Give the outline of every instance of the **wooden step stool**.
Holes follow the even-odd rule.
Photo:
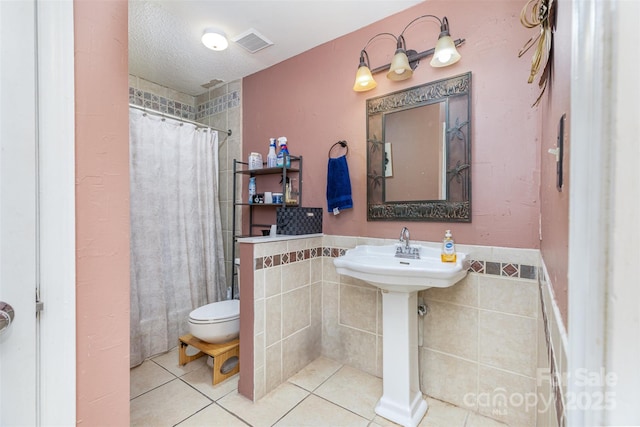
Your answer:
[[[213,344],[202,341],[190,334],[179,337],[179,365],[182,366],[205,355],[213,356],[213,361],[212,384],[215,385],[239,372],[239,339],[220,344]],[[229,371],[223,369],[223,365],[228,361],[234,357],[237,361],[234,368]],[[186,349],[189,344],[201,351],[193,356],[186,355]],[[227,364],[234,362],[232,361]]]

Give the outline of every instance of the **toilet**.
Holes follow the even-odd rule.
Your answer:
[[[219,344],[233,340],[239,336],[239,319],[240,313],[239,300],[235,299],[221,301],[205,305],[194,310],[189,314],[188,323],[190,333],[195,337],[204,342],[215,344]]]

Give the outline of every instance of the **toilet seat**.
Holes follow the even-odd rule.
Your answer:
[[[234,299],[232,300],[221,301],[205,305],[194,310],[189,315],[189,322],[196,324],[208,324],[224,322],[239,318],[239,300]]]

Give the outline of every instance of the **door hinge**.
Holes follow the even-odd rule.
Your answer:
[[[35,308],[36,314],[40,313],[44,308],[44,303],[40,300],[40,296],[39,289],[36,289],[36,293],[35,298],[36,302],[36,306]]]

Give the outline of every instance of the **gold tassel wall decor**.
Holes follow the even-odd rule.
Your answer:
[[[539,31],[537,35],[528,40],[519,52],[518,57],[522,57],[531,47],[535,46],[528,83],[532,83],[542,67],[542,73],[540,77],[538,85],[541,90],[540,94],[532,106],[533,107],[537,106],[540,101],[549,81],[551,72],[551,65],[553,29],[555,25],[555,7],[554,0],[528,0],[521,12],[520,17],[520,21],[523,26],[527,28],[534,28],[539,27]]]

